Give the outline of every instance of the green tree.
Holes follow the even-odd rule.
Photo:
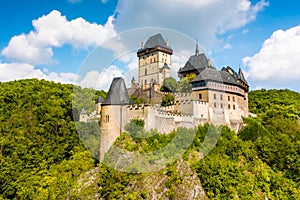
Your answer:
[[[169,77],[168,77],[164,79],[164,82],[162,88],[161,86],[161,91],[166,92],[176,92],[178,87],[178,83],[175,78]]]
[[[175,98],[174,96],[170,94],[166,94],[163,98],[162,96],[162,101],[161,105],[163,106],[167,106],[172,105],[172,102],[174,102]]]
[[[196,76],[196,74],[188,74],[188,75],[180,80],[178,87],[178,91],[180,92],[187,93],[192,91],[192,84],[190,83]]]

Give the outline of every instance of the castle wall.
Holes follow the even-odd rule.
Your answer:
[[[208,90],[200,90],[192,92],[194,93],[196,99],[201,100],[199,101],[209,102],[209,95]]]

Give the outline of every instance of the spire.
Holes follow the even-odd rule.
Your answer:
[[[240,67],[239,68],[238,75],[239,79],[246,83],[247,83],[247,82]]]
[[[198,40],[196,38],[196,44],[195,55],[199,55],[199,49],[198,44]]]

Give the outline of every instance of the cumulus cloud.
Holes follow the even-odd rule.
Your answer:
[[[284,87],[283,83],[286,84],[286,87],[296,83],[296,82],[300,80],[300,38],[300,25],[286,30],[278,30],[273,33],[270,38],[264,41],[263,45],[258,53],[251,57],[244,57],[243,62],[248,68],[247,74],[248,74],[250,80],[252,80],[258,84],[267,83],[271,87]]]
[[[51,61],[53,54],[53,47],[60,47],[65,44],[69,44],[75,48],[80,48],[85,49],[97,46],[101,44],[106,40],[116,34],[113,23],[114,18],[110,16],[105,24],[103,25],[88,22],[82,18],[77,18],[70,21],[57,10],[53,10],[52,12],[37,19],[32,22],[34,30],[27,34],[23,34],[15,36],[10,40],[8,46],[3,49],[1,53],[2,55],[15,61],[28,63],[33,65],[38,64],[47,64]]]
[[[83,75],[78,79],[76,84],[84,88],[92,88],[105,90],[107,91],[114,77],[119,77],[123,76],[123,74],[121,70],[117,67],[113,65],[112,65],[105,70],[101,72],[94,70],[92,70]]]
[[[195,38],[197,37],[202,45],[210,48],[219,43],[218,35],[224,33],[229,30],[239,28],[251,21],[254,20],[258,12],[270,4],[264,0],[261,0],[254,5],[253,6],[249,0],[203,0],[199,1],[189,0],[175,0],[171,2],[167,0],[154,1],[150,0],[138,1],[140,0],[129,0],[125,1],[119,1],[116,9],[118,16],[115,21],[115,27],[118,31],[132,28],[143,27],[156,26],[173,29],[187,34]]]
[[[4,82],[9,81],[32,78],[44,79],[57,82],[66,83],[74,83],[77,77],[77,75],[73,73],[53,73],[55,72],[48,73],[46,69],[44,72],[39,69],[35,69],[33,65],[28,64],[24,63],[1,63],[0,61],[0,70],[1,72],[0,77],[0,81]]]

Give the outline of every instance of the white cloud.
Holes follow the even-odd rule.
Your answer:
[[[255,19],[257,13],[270,4],[264,0],[260,1],[253,6],[249,0],[203,0],[199,1],[189,0],[175,0],[171,2],[168,0],[162,0],[158,1],[146,0],[142,1],[138,0],[128,0],[126,1],[119,1],[116,9],[118,16],[115,21],[115,28],[118,30],[127,30],[131,28],[155,26],[173,29],[187,34],[195,38],[198,37],[200,43],[210,49],[222,41],[218,40],[217,36],[226,32],[226,31],[242,27],[249,22]]]
[[[32,78],[44,79],[57,82],[66,83],[74,83],[77,77],[77,75],[73,73],[58,73],[50,72],[52,73],[47,73],[48,70],[44,70],[44,72],[39,69],[35,69],[33,65],[28,64],[24,63],[1,63],[0,61],[0,70],[1,72],[0,77],[0,81],[4,82],[9,81]]]
[[[250,80],[252,80],[257,84],[261,84],[265,83],[272,87],[283,87],[285,83],[287,88],[291,83],[295,84],[294,83],[300,80],[300,38],[300,25],[289,29],[285,31],[283,30],[278,30],[273,33],[270,38],[263,43],[262,47],[258,53],[251,57],[245,57],[243,60],[244,63],[248,68],[247,74],[248,72]]]
[[[123,76],[123,74],[121,70],[115,66],[113,65],[112,65],[105,70],[106,71],[99,72],[95,70],[90,71],[85,74],[84,77],[80,77],[76,84],[84,88],[92,88],[106,90],[106,92],[109,88],[112,81],[114,77],[118,77]]]
[[[75,48],[81,48],[86,49],[90,47],[94,47],[102,44],[106,40],[116,34],[113,23],[114,18],[110,15],[105,25],[101,25],[88,22],[82,18],[78,18],[68,21],[64,15],[63,17],[59,11],[53,10],[52,12],[37,19],[32,22],[34,30],[27,34],[23,34],[15,36],[11,39],[7,47],[2,50],[1,54],[13,60],[20,62],[24,62],[35,65],[36,64],[47,64],[51,61],[53,54],[53,47],[60,47],[65,44],[69,44]]]

